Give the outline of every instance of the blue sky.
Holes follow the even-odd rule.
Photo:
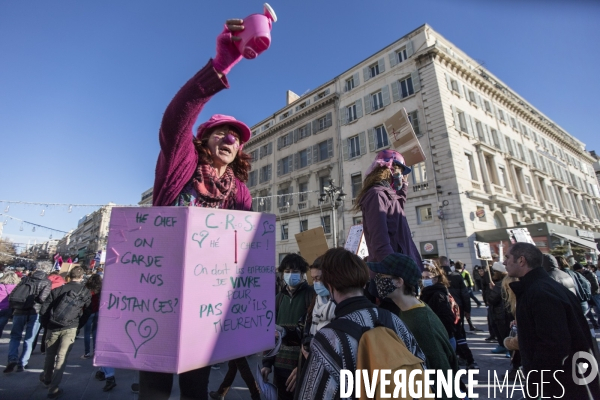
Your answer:
[[[243,17],[262,10],[262,2],[243,1],[211,2],[201,0],[157,1],[37,1],[0,1],[0,200],[81,204],[137,204],[141,193],[153,185],[155,161],[159,151],[157,134],[163,111],[177,90],[214,55],[215,38],[227,18]],[[274,25],[271,48],[256,60],[243,60],[229,75],[231,89],[220,93],[207,106],[199,119],[204,120],[214,113],[230,114],[252,125],[284,106],[286,89],[301,94],[320,85],[426,22],[497,76],[528,101],[592,149],[600,150],[596,120],[600,112],[600,81],[598,77],[600,30],[600,3],[589,1],[387,1],[369,2],[347,1],[270,1],[280,20]],[[49,207],[41,217],[42,206],[11,205],[9,215],[65,231],[76,227],[77,220],[94,208]],[[9,220],[3,235],[25,243],[28,238],[47,239],[51,232],[27,227],[21,233],[18,222]],[[0,203],[2,214],[7,204]]]

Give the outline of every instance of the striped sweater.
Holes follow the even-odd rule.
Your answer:
[[[325,327],[317,333],[311,343],[311,351],[305,368],[302,372],[302,379],[299,383],[300,387],[299,399],[314,400],[327,400],[340,398],[339,386],[341,369],[348,369],[354,371],[356,367],[356,356],[358,348],[358,342],[348,334],[339,334],[331,328]],[[364,327],[373,328],[379,314],[388,311],[379,309],[364,296],[350,298],[339,303],[335,310],[336,318],[347,318]],[[408,329],[398,316],[392,315],[393,326],[387,326],[396,332],[409,351],[420,359],[425,360],[425,355],[419,347],[415,339]],[[332,349],[336,352],[332,353],[325,349]]]

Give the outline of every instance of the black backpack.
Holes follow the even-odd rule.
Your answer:
[[[52,310],[52,314],[50,318],[50,322],[61,327],[65,327],[72,324],[81,316],[86,297],[87,288],[83,287],[78,293],[72,290],[61,295],[56,305]]]
[[[32,309],[35,304],[35,300],[37,289],[37,285],[34,281],[29,278],[24,278],[12,291],[9,296],[9,304],[10,308],[18,310],[25,310]]]

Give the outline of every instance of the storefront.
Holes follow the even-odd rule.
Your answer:
[[[549,253],[553,250],[565,249],[565,256],[572,256],[574,251],[578,253],[588,261],[597,264],[599,251],[600,233],[581,230],[561,225],[550,223],[535,223],[537,224],[523,225],[512,228],[503,228],[478,232],[476,234],[476,240],[489,243],[493,253],[500,254],[500,247],[505,255],[511,243],[506,229],[526,228],[529,232],[536,246],[544,253]]]

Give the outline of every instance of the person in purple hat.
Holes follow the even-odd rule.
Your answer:
[[[394,253],[401,253],[412,258],[422,271],[421,257],[417,248],[413,241],[409,225],[404,210],[407,197],[408,180],[407,175],[411,172],[411,168],[405,165],[404,157],[397,151],[390,149],[379,151],[375,159],[367,171],[363,186],[356,199],[354,208],[356,212],[361,211],[363,216],[363,230],[369,253],[368,262],[380,262],[387,256]],[[397,314],[400,310],[389,300],[382,306]],[[375,286],[371,284],[369,291],[373,296],[377,296]],[[371,275],[371,282],[373,282],[374,274]]]
[[[226,76],[232,68],[242,57],[234,42],[241,40],[234,35],[245,28],[241,19],[231,19],[226,22],[225,29],[217,38],[217,54],[180,89],[168,106],[163,116],[159,134],[160,152],[156,167],[153,195],[153,206],[192,206],[251,211],[252,198],[244,182],[248,179],[251,157],[242,151],[243,145],[251,138],[251,131],[247,125],[231,116],[217,114],[199,126],[195,136],[192,129],[204,105],[217,93],[229,87]],[[173,374],[169,374],[150,371],[140,371],[139,388],[140,399],[169,399],[173,384]],[[178,375],[181,399],[208,399],[209,366]]]

